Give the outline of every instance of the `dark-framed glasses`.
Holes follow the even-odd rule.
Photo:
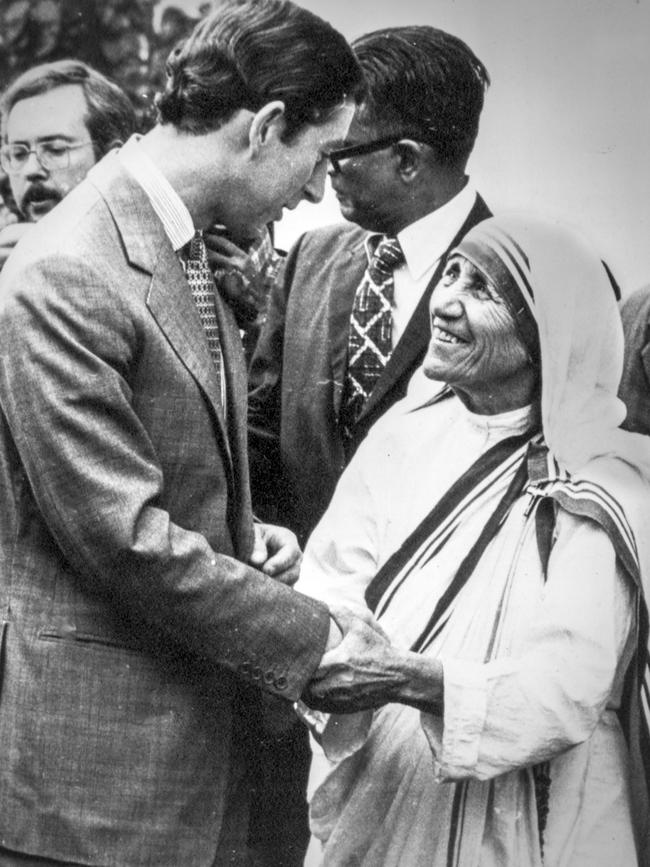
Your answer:
[[[356,145],[352,145],[336,149],[327,153],[327,157],[330,162],[335,173],[341,172],[341,162],[352,157],[368,154],[382,150],[396,143],[405,137],[403,134],[378,139],[368,142]]]
[[[68,168],[70,163],[70,151],[93,145],[91,140],[74,144],[59,140],[52,141],[38,142],[32,148],[20,143],[4,145],[0,150],[0,162],[6,173],[13,174],[21,172],[29,160],[29,156],[33,153],[42,167],[47,171]]]

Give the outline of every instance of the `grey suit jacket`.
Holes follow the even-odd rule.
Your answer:
[[[650,434],[650,287],[644,287],[629,296],[621,306],[621,314],[623,322],[625,341],[624,370],[618,394],[627,406],[627,415],[622,427],[629,431]]]
[[[291,700],[298,697],[322,655],[328,630],[327,609],[245,565],[253,541],[246,452],[244,360],[238,332],[228,308],[218,304],[227,385],[228,423],[222,417],[214,371],[200,323],[180,265],[144,193],[110,154],[18,247],[0,277],[0,599],[2,622],[0,701],[0,842],[8,848],[66,861],[118,867],[170,867],[210,865],[243,815],[233,805],[243,759],[232,743],[238,684],[251,683]]]
[[[282,283],[272,291],[267,319],[251,363],[249,378],[249,438],[254,508],[261,514],[292,527],[303,543],[327,507],[344,466],[373,423],[405,393],[411,375],[422,362],[430,337],[429,298],[442,273],[442,259],[356,423],[352,444],[346,452],[338,419],[347,366],[348,332],[353,298],[367,263],[364,242],[367,232],[351,224],[340,224],[304,234],[288,254]],[[489,210],[479,196],[449,249],[453,247],[472,226],[491,215]]]

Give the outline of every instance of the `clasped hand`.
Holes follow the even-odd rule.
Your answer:
[[[254,547],[249,559],[250,564],[266,574],[287,585],[292,586],[297,581],[302,557],[302,553],[295,534],[287,528],[265,523],[254,523]]]
[[[401,668],[401,652],[392,645],[388,637],[369,611],[352,610],[341,606],[330,606],[330,611],[342,634],[342,641],[324,654],[320,664],[303,696],[305,703],[313,709],[337,713],[349,713],[367,709],[373,709],[399,699],[400,687],[405,683],[405,675]]]
[[[268,239],[264,237],[265,229],[246,246],[240,246],[222,234],[223,229],[214,228],[204,231],[203,235],[207,250],[209,264],[215,271],[219,286],[223,291],[227,300],[249,319],[254,319],[264,308],[275,270],[272,245]]]

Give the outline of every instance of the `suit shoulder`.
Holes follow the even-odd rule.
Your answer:
[[[83,182],[49,213],[26,233],[8,259],[0,275],[0,310],[3,316],[25,304],[30,306],[34,304],[51,309],[53,305],[65,299],[74,306],[83,309],[112,294],[117,294],[122,280],[113,278],[116,258],[101,254],[109,245],[109,239],[114,229],[102,198],[89,186]]]
[[[97,231],[94,227],[101,225],[104,231],[107,227],[106,222],[97,218],[102,209],[103,203],[92,186],[83,182],[73,190],[48,214],[30,228],[19,241],[2,271],[2,276],[4,284],[15,274],[40,262],[53,258],[73,258],[77,256],[84,261],[88,258],[88,240],[93,237],[97,238]]]
[[[629,318],[630,319],[645,315],[650,315],[650,284],[637,289],[621,302],[620,308],[624,321]]]
[[[321,287],[330,280],[334,279],[338,284],[345,275],[350,275],[355,262],[365,264],[364,242],[367,233],[359,227],[345,224],[338,224],[318,228],[307,232],[299,238],[288,253],[283,272],[283,284],[285,293],[289,292],[291,286],[296,282],[302,285],[310,285]],[[356,272],[353,276],[356,281]]]
[[[620,310],[623,327],[625,347],[626,371],[631,360],[647,346],[650,340],[650,285],[637,290],[620,303]]]
[[[318,249],[326,250],[332,248],[352,248],[363,243],[367,232],[358,226],[350,223],[336,223],[310,230],[302,235],[291,250]]]

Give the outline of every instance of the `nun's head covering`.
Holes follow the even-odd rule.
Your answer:
[[[538,329],[533,309],[533,294],[530,282],[530,268],[527,256],[514,239],[500,228],[500,221],[495,218],[491,218],[478,225],[466,235],[454,252],[461,254],[485,275],[497,290],[504,301],[512,316],[520,338],[534,361],[539,363],[540,353]]]
[[[621,322],[612,285],[600,259],[579,236],[554,222],[523,214],[509,214],[487,219],[472,229],[454,251],[466,257],[489,279],[503,298],[513,316],[520,336],[541,373],[541,419],[547,446],[562,468],[574,473],[595,457],[603,456],[618,457],[640,469],[646,477],[650,477],[650,438],[622,431],[619,427],[625,416],[625,407],[617,396],[623,362],[623,335]]]

